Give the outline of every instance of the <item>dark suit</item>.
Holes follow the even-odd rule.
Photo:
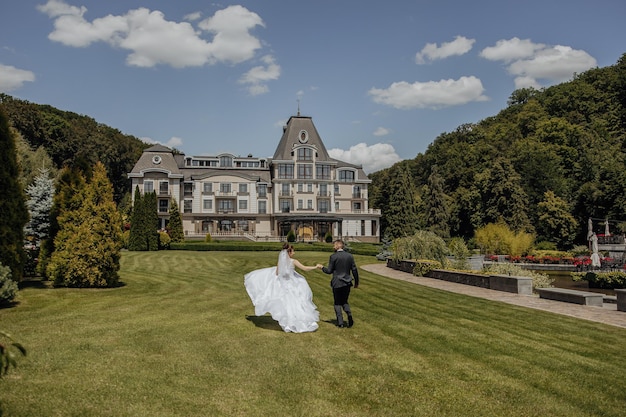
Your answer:
[[[348,325],[352,326],[353,321],[350,307],[348,301],[353,279],[355,289],[359,284],[359,277],[358,270],[353,257],[350,253],[346,252],[341,248],[330,256],[328,267],[323,267],[322,271],[327,274],[332,274],[332,278],[330,284],[333,291],[334,301],[334,307],[336,314],[338,326],[343,327],[344,325],[342,310],[348,315]]]

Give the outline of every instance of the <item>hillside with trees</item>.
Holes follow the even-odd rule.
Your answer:
[[[618,222],[616,232],[626,232],[626,53],[615,65],[591,70],[575,75],[571,81],[540,90],[525,88],[514,91],[510,96],[507,107],[494,116],[476,123],[459,126],[455,131],[439,135],[424,153],[386,169],[372,174],[371,206],[381,208],[383,216],[380,227],[392,237],[399,237],[397,225],[409,210],[398,205],[417,205],[417,228],[433,231],[443,238],[456,237],[471,239],[477,229],[491,223],[504,222],[513,230],[536,234],[537,241],[550,241],[562,248],[586,242],[587,218],[611,219]],[[413,197],[392,200],[389,194],[397,183],[404,183],[407,169],[410,173],[410,187]],[[413,233],[415,225],[409,225],[408,235]]]
[[[145,148],[150,146],[134,136],[122,134],[119,130],[97,122],[91,117],[57,109],[48,105],[37,104],[15,98],[4,94],[0,94],[0,107],[7,115],[11,126],[16,132],[23,146],[18,145],[18,155],[21,159],[21,166],[24,189],[28,186],[41,168],[50,169],[54,172],[64,167],[77,168],[90,177],[92,168],[98,161],[103,164],[113,185],[114,199],[118,204],[131,191],[127,176]],[[46,167],[46,160],[51,166]]]

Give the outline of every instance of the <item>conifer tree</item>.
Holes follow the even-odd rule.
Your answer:
[[[450,227],[448,222],[450,217],[448,197],[445,193],[443,187],[443,180],[438,170],[438,166],[434,165],[431,170],[431,174],[428,179],[427,193],[425,200],[426,223],[429,230],[442,238],[446,238],[450,237]]]
[[[157,199],[156,192],[153,191],[144,195],[143,208],[144,224],[143,222],[147,244],[147,250],[151,251],[155,251],[159,249],[159,236],[158,232],[159,228],[159,220],[157,210]]]
[[[27,236],[32,236],[37,243],[49,237],[50,229],[50,215],[53,203],[54,189],[54,181],[50,178],[48,169],[43,168],[35,178],[33,183],[29,185],[26,191],[28,196],[27,206],[30,214],[30,219],[23,230]]]
[[[389,192],[389,204],[385,215],[387,219],[387,227],[384,233],[393,238],[408,236],[413,235],[419,226],[419,221],[415,201],[415,191],[412,183],[408,166],[404,165],[398,165],[399,171],[394,175],[390,175]]]
[[[107,176],[105,166],[98,161],[93,170],[91,181],[76,191],[81,203],[78,207],[62,210],[59,215],[59,231],[55,239],[55,249],[48,268],[55,284],[73,287],[109,287],[117,285],[119,278],[118,273],[122,242],[122,219],[113,200],[113,187]]]
[[[184,232],[182,222],[182,218],[178,206],[175,199],[171,199],[171,203],[169,213],[170,217],[169,218],[168,231],[172,242],[184,242]]]
[[[0,263],[10,268],[13,280],[18,282],[22,279],[25,260],[25,253],[23,249],[24,241],[23,229],[28,220],[28,213],[25,203],[25,197],[23,189],[18,180],[20,176],[16,155],[16,147],[14,134],[10,128],[8,119],[4,111],[0,109],[0,191],[0,244]]]
[[[145,236],[144,218],[143,213],[144,213],[143,204],[144,200],[138,186],[136,186],[133,205],[130,221],[130,234],[129,238],[128,249],[132,251],[143,251],[147,250],[147,240]]]

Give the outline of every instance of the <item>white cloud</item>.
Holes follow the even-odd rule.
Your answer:
[[[494,47],[485,48],[480,54],[484,58],[494,61],[502,61],[508,65],[507,70],[515,79],[515,88],[530,87],[541,88],[539,80],[545,80],[549,82],[563,82],[571,79],[575,73],[583,72],[598,65],[596,60],[586,52],[582,50],[576,50],[568,46],[557,45],[553,46],[533,43],[529,40],[521,40],[515,37],[509,40],[499,40]]]
[[[50,0],[44,5],[37,6],[39,10],[54,19],[54,31],[49,34],[49,39],[72,47],[85,47],[95,42],[106,42],[115,47],[131,51],[126,61],[131,66],[150,67],[160,64],[168,65],[178,68],[220,63],[236,64],[252,59],[256,50],[261,49],[261,41],[249,33],[257,26],[264,26],[262,19],[256,14],[241,6],[230,6],[222,10],[217,11],[215,15],[198,23],[199,31],[188,22],[175,22],[166,20],[162,12],[141,8],[130,10],[126,14],[117,16],[109,15],[89,21],[84,18],[87,8],[71,6],[60,0]],[[203,30],[213,35],[212,40],[205,40],[201,36]],[[185,18],[197,18],[199,15],[189,15]]]
[[[480,52],[480,56],[491,61],[501,61],[508,62],[533,56],[536,51],[544,48],[546,45],[533,43],[530,39],[522,40],[516,37],[508,40],[501,40],[497,41],[495,46],[485,48]]]
[[[192,12],[194,13],[190,13],[184,16],[183,19],[189,21],[196,21],[200,19],[202,15],[201,12]]]
[[[166,146],[171,148],[175,148],[180,149],[180,148],[183,144],[183,139],[173,136],[165,143],[163,143],[157,140],[155,140],[149,137],[141,137],[140,139],[144,142],[150,144],[158,144]]]
[[[389,129],[382,127],[378,127],[373,133],[374,136],[379,136],[377,137],[389,135],[391,133]]]
[[[401,160],[391,144],[378,143],[370,146],[364,143],[359,143],[348,150],[344,150],[336,148],[328,150],[329,155],[333,158],[350,163],[358,165],[362,165],[365,172],[370,173],[378,171],[389,167]]]
[[[445,80],[425,82],[416,82],[412,84],[407,82],[396,82],[386,89],[371,88],[368,93],[372,97],[375,102],[388,105],[398,109],[429,108],[435,109],[452,106],[465,104],[474,101],[485,101],[489,98],[483,95],[484,89],[481,80],[473,76],[463,76],[457,80],[449,79]]]
[[[415,59],[417,64],[424,64],[428,60],[432,61],[449,57],[462,55],[470,51],[476,39],[469,39],[462,36],[457,36],[452,42],[444,42],[439,46],[435,43],[429,43],[417,54]]]
[[[278,79],[281,72],[280,66],[276,64],[273,57],[269,55],[267,55],[262,58],[264,65],[254,67],[247,72],[240,78],[239,83],[248,85],[248,90],[251,95],[256,95],[263,94],[270,91],[265,82]]]
[[[21,88],[25,82],[31,82],[35,81],[35,76],[33,72],[26,70],[19,69],[12,66],[8,66],[0,64],[0,92],[7,92],[15,90]]]

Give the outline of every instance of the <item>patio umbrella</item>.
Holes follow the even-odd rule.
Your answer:
[[[609,223],[608,219],[605,219],[605,236],[610,236]]]
[[[591,239],[593,232],[593,223],[591,218],[589,218],[588,221],[588,227],[587,240],[591,240]]]
[[[595,233],[593,233],[591,238],[592,246],[592,256],[591,254],[592,267],[600,267],[601,265],[600,258],[598,252],[598,239]]]

